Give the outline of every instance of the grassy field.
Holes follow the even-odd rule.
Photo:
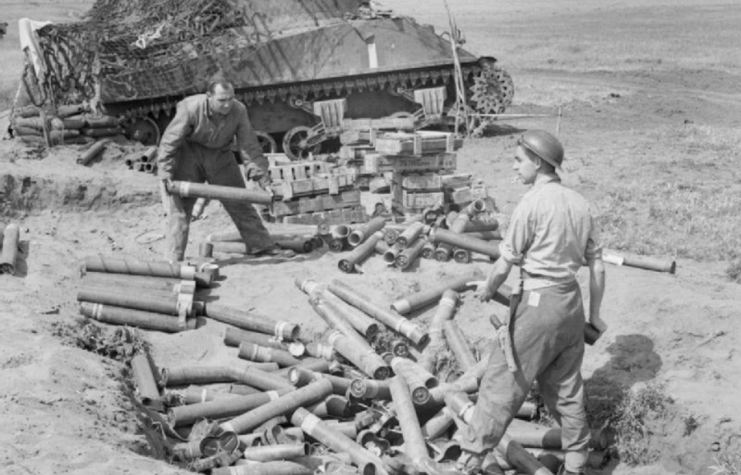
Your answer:
[[[741,130],[716,126],[687,125],[674,127],[662,127],[651,131],[648,136],[658,142],[674,143],[679,153],[669,155],[659,154],[612,165],[611,174],[598,173],[593,179],[593,185],[601,191],[593,197],[600,216],[603,232],[610,246],[640,253],[670,255],[704,261],[730,261],[741,259],[741,213],[741,171],[738,167],[738,158],[741,154]]]
[[[719,0],[700,2],[696,0],[654,1],[627,0],[604,5],[600,2],[576,2],[572,0],[523,0],[518,2],[449,0],[450,9],[468,42],[465,47],[478,54],[496,56],[510,69],[561,69],[573,71],[633,71],[647,68],[677,66],[688,69],[704,69],[709,68],[738,73],[741,69],[741,52],[736,46],[741,43],[741,6],[735,0]],[[445,31],[449,30],[443,2],[433,2],[420,11],[416,0],[397,0],[386,4],[397,12],[414,16],[421,22],[432,24]],[[609,21],[604,15],[609,9]]]
[[[11,106],[15,94],[17,90],[24,61],[24,56],[20,48],[18,25],[18,20],[24,18],[38,21],[67,22],[77,20],[94,2],[86,0],[80,0],[72,2],[41,1],[37,2],[16,2],[4,0],[0,4],[0,20],[9,23],[7,35],[0,42],[0,90],[0,111],[7,109]]]
[[[697,109],[713,107],[707,103],[689,103],[683,99],[701,92],[737,94],[741,63],[741,28],[741,4],[727,0],[700,2],[696,0],[650,1],[628,0],[605,5],[600,2],[576,2],[572,0],[525,0],[518,2],[504,2],[448,0],[451,9],[468,42],[465,47],[475,53],[495,55],[515,79],[515,106],[565,107],[566,124],[577,122],[564,132],[568,150],[587,161],[569,165],[578,170],[579,188],[587,193],[597,209],[606,243],[611,247],[641,254],[664,255],[714,262],[728,262],[728,276],[741,280],[741,213],[741,167],[741,134],[738,127],[738,113],[724,121],[723,112],[693,116]],[[414,0],[397,0],[388,6],[448,31],[444,2],[433,2],[421,12]],[[593,115],[600,124],[577,118],[579,114]],[[632,96],[642,88],[651,91],[638,99]],[[600,109],[613,115],[601,116],[592,112]],[[641,86],[631,89],[632,81]]]

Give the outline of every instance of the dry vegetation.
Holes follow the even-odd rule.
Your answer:
[[[741,237],[737,231],[741,226],[741,195],[740,191],[741,173],[737,166],[737,157],[741,156],[741,132],[735,129],[707,126],[686,125],[679,127],[656,129],[649,134],[651,139],[675,144],[680,150],[676,156],[654,156],[642,157],[632,163],[616,165],[617,172],[606,180],[594,183],[602,192],[597,201],[603,232],[610,246],[635,252],[662,254],[704,261],[733,261],[741,258]],[[698,172],[706,176],[707,180],[697,180]],[[657,180],[656,176],[664,176],[667,180]]]
[[[6,1],[0,2],[0,20],[9,23],[8,32],[0,41],[0,94],[0,114],[11,106],[17,90],[24,62],[24,57],[20,48],[18,25],[18,19],[27,18],[37,21],[43,21],[62,22],[73,21],[81,16],[93,2],[86,0],[62,4],[52,1],[30,2],[32,3]]]

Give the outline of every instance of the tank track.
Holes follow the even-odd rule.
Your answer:
[[[453,76],[453,66],[449,68],[442,68],[351,77],[343,79],[291,84],[286,86],[258,88],[251,90],[237,90],[236,95],[245,105],[262,104],[266,101],[273,102],[277,101],[286,102],[297,107],[311,100],[319,100],[324,97],[336,97],[357,92],[386,90],[394,94],[402,94],[408,89],[423,86],[431,87],[449,84]],[[493,58],[461,66],[467,93],[467,99],[477,112],[486,113],[500,113],[511,103],[514,89],[510,75],[498,66]],[[132,124],[140,120],[152,122],[151,118],[158,119],[161,113],[171,117],[179,99],[171,97],[153,100],[150,104],[133,105],[117,115],[124,125]],[[125,108],[125,104],[114,104],[115,109]]]

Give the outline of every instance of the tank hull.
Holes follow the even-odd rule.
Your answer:
[[[39,31],[41,50],[64,50],[68,68],[59,68],[59,76],[67,71],[67,81],[51,81],[51,95],[58,103],[68,103],[85,97],[107,113],[121,117],[130,136],[146,143],[155,143],[170,120],[177,102],[186,96],[204,91],[210,78],[220,72],[234,84],[237,97],[248,106],[254,128],[280,144],[285,135],[309,127],[308,136],[322,136],[320,141],[341,134],[343,119],[379,118],[395,114],[416,114],[419,127],[447,121],[456,99],[454,80],[454,55],[449,38],[437,34],[432,27],[418,24],[413,18],[375,13],[356,0],[221,0],[208,3],[212,20],[208,27],[193,23],[209,16],[204,12],[194,18],[170,13],[172,25],[154,20],[168,4],[167,0],[119,2],[99,0],[90,12],[88,21],[75,25],[53,25]],[[466,98],[472,109],[483,113],[502,112],[512,99],[512,81],[491,57],[479,57],[459,47],[456,51],[465,82]],[[501,73],[493,79],[484,76],[493,68]],[[132,37],[131,31],[145,32]]]

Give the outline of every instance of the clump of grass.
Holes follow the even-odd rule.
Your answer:
[[[128,365],[136,355],[149,353],[150,345],[138,330],[126,327],[107,328],[85,319],[79,319],[72,323],[52,323],[52,334],[61,338],[64,343],[124,363]]]
[[[711,470],[710,475],[736,475],[741,474],[741,454],[724,454],[715,459],[714,465],[707,467]]]
[[[725,270],[726,274],[730,280],[737,283],[741,283],[741,259],[736,259],[731,262]]]
[[[649,464],[658,461],[661,455],[660,447],[654,443],[655,439],[665,436],[665,427],[674,417],[676,411],[673,400],[666,395],[664,386],[659,383],[648,383],[627,392],[615,415],[615,427],[618,453],[621,461],[632,465]]]

